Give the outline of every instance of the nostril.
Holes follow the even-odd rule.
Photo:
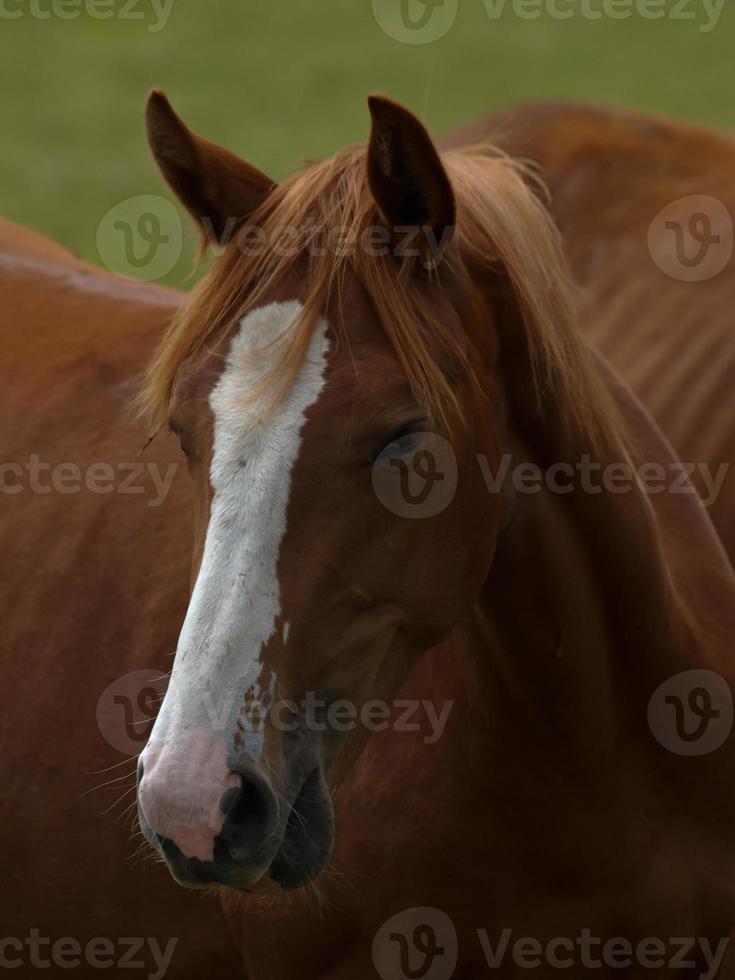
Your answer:
[[[251,859],[254,853],[267,846],[277,824],[277,805],[275,797],[267,782],[254,771],[242,769],[237,773],[240,777],[241,785],[226,791],[220,802],[220,808],[225,815],[225,820],[220,836],[232,858],[236,860]]]
[[[269,816],[268,802],[266,798],[254,784],[245,780],[239,790],[229,791],[234,795],[226,812],[230,820],[237,825],[242,825],[248,822],[257,823],[265,823]]]

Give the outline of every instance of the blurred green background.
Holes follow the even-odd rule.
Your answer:
[[[497,0],[458,0],[455,20],[441,38],[427,43],[402,43],[385,30],[400,33],[399,4],[405,2],[409,17],[420,18],[421,0],[173,0],[167,17],[151,0],[97,0],[110,19],[76,15],[88,0],[21,0],[0,0],[0,49],[3,89],[0,105],[0,208],[7,217],[48,234],[93,262],[100,263],[95,234],[100,221],[117,202],[134,195],[166,193],[148,153],[142,125],[146,90],[158,84],[192,128],[233,149],[278,179],[306,158],[320,157],[349,142],[365,139],[368,128],[366,93],[378,89],[407,103],[437,131],[521,99],[560,98],[627,104],[735,128],[735,4],[730,0],[711,30],[713,0],[646,0],[648,12],[665,11],[663,19],[645,20],[633,0],[625,20],[626,0],[608,0],[607,14],[595,20],[581,15],[580,6],[600,11],[603,0],[556,0],[558,10],[575,12],[569,19],[555,19],[542,5],[535,20],[533,0],[514,10],[510,0],[495,20],[488,12],[503,7]],[[162,281],[187,286],[194,232],[186,223],[187,251]],[[423,13],[451,19],[456,0],[443,0],[443,6]],[[679,17],[669,16],[679,3]]]

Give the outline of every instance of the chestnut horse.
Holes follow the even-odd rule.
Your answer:
[[[176,878],[187,887],[219,886],[251,980],[484,977],[495,956],[498,976],[522,976],[519,950],[502,957],[503,931],[532,943],[539,965],[565,965],[577,977],[591,967],[577,947],[590,936],[618,944],[601,973],[616,976],[622,942],[628,975],[734,976],[735,862],[732,702],[735,576],[707,515],[691,492],[650,493],[630,474],[645,465],[676,471],[677,458],[632,393],[581,340],[557,232],[518,164],[491,150],[438,153],[424,128],[405,108],[373,96],[369,144],[345,150],[279,184],[188,129],[158,92],[147,107],[152,152],[172,188],[223,253],[168,330],[148,370],[144,399],[154,426],[170,425],[187,456],[195,497],[193,589],[163,705],[139,762],[138,801],[141,828]],[[415,707],[418,728],[403,724],[406,705]],[[674,937],[691,937],[684,959]]]
[[[130,402],[137,377],[182,297],[171,290],[129,283],[82,263],[64,248],[8,222],[0,222],[0,318],[4,369],[1,487],[2,574],[0,578],[3,641],[0,725],[3,773],[0,813],[3,886],[0,898],[0,966],[17,976],[99,977],[101,970],[150,976],[198,980],[208,968],[219,977],[241,977],[238,957],[216,904],[187,894],[149,863],[133,860],[138,845],[131,838],[131,815],[123,815],[131,799],[135,762],[126,762],[146,729],[126,730],[120,678],[138,670],[154,676],[167,671],[186,600],[190,557],[190,493],[174,447],[162,440],[141,457],[146,430],[131,424]]]
[[[686,463],[695,465],[690,472],[733,562],[735,558],[735,354],[731,311],[735,305],[735,264],[732,259],[735,206],[735,139],[716,131],[638,111],[569,104],[534,104],[518,106],[453,131],[443,142],[449,147],[491,138],[511,154],[539,164],[575,278],[584,289],[578,294],[579,322],[591,340],[630,385]]]

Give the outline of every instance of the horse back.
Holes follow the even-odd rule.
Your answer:
[[[443,143],[447,149],[489,139],[507,152],[537,164],[550,192],[552,210],[562,234],[575,279],[583,288],[579,295],[579,324],[640,398],[686,464],[731,557],[735,560],[735,473],[730,470],[735,454],[735,345],[731,312],[735,305],[732,245],[735,208],[735,140],[713,130],[640,112],[570,104],[534,104],[518,106],[450,133]]]

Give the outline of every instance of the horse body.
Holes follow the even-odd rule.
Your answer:
[[[685,464],[706,464],[711,478],[721,471],[725,481],[715,488],[696,466],[689,472],[731,557],[735,561],[735,473],[731,465],[735,455],[734,396],[735,356],[731,312],[735,301],[732,250],[732,218],[735,208],[735,141],[728,135],[699,126],[631,110],[554,103],[521,105],[459,128],[443,140],[449,148],[489,138],[512,154],[538,163],[551,193],[553,214],[561,230],[573,272],[583,289],[579,297],[579,322],[585,332],[637,394]],[[684,202],[678,213],[659,216],[676,201]],[[702,281],[684,281],[687,276],[702,270]],[[656,263],[649,248],[649,237],[662,260]],[[677,225],[684,230],[684,240],[676,243]],[[689,221],[705,222],[692,233]]]
[[[4,221],[0,226],[0,318],[4,355],[3,470],[1,603],[3,612],[2,688],[5,693],[0,728],[4,776],[1,810],[4,881],[0,910],[3,936],[25,943],[33,929],[52,943],[69,936],[82,945],[99,936],[113,944],[113,952],[102,947],[101,962],[118,962],[130,951],[120,939],[142,937],[133,959],[155,973],[155,960],[143,937],[156,937],[162,951],[175,939],[167,976],[197,979],[206,965],[224,976],[238,976],[235,952],[216,905],[195,901],[148,864],[132,861],[137,845],[130,833],[131,816],[119,818],[129,803],[134,762],[126,762],[145,729],[126,731],[122,710],[112,705],[111,730],[97,723],[98,700],[107,687],[135,669],[166,673],[187,594],[190,557],[190,494],[170,445],[140,455],[146,432],[131,423],[129,408],[135,380],[162,328],[181,301],[177,292],[127,283],[84,264],[58,245]],[[131,467],[149,461],[175,480],[168,500],[149,506],[159,496],[149,471],[131,482]],[[3,948],[9,964],[20,959],[25,977],[34,966],[29,945]],[[96,977],[100,968],[82,954],[74,975]],[[38,953],[39,964],[50,961],[49,942]],[[104,814],[124,794],[124,802]]]

